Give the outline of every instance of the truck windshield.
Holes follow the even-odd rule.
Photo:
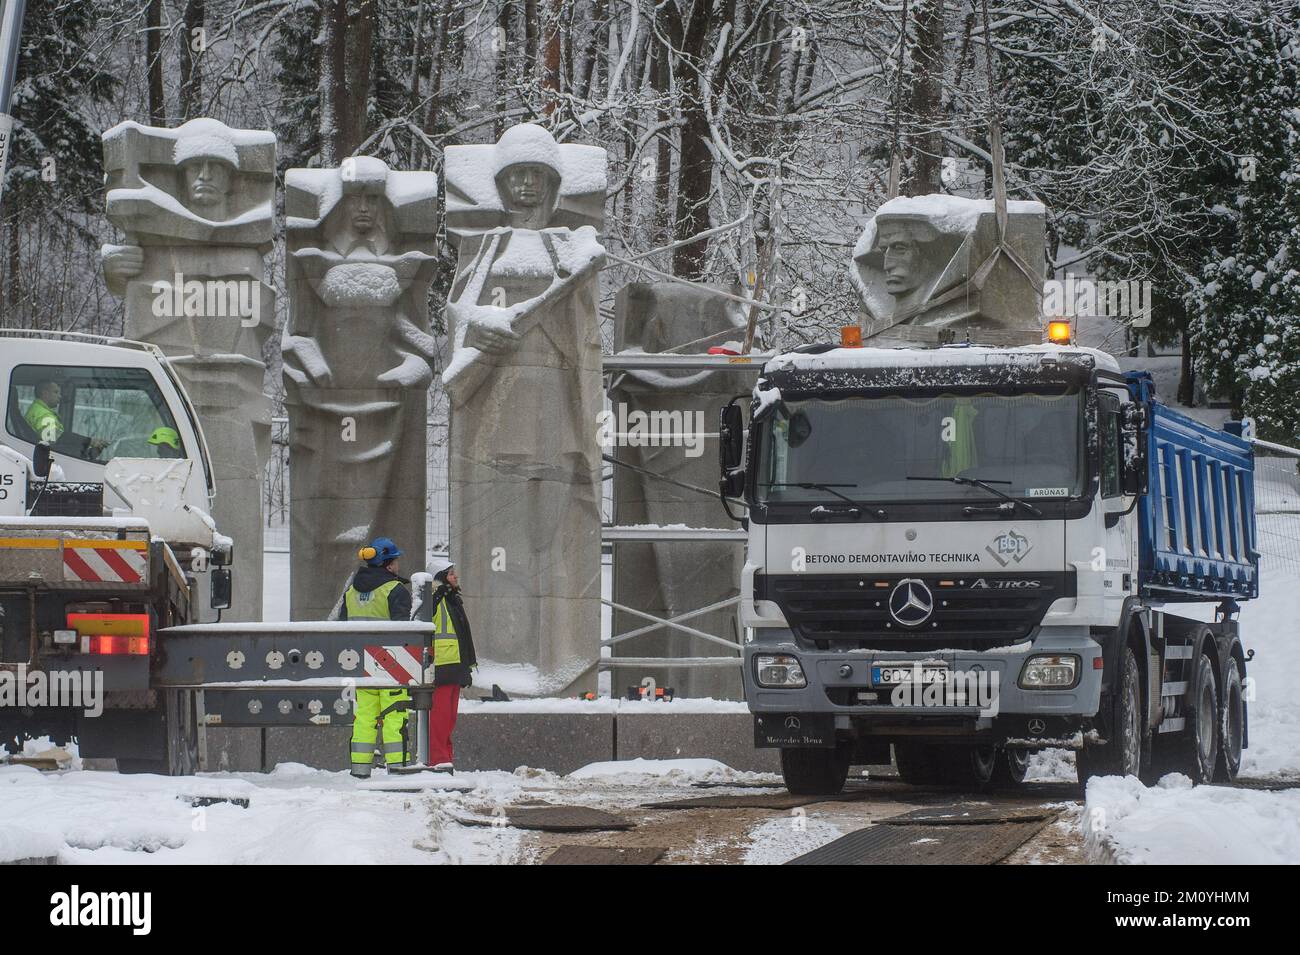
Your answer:
[[[1013,394],[948,392],[925,396],[888,396],[823,400],[817,399],[784,401],[761,423],[757,499],[769,503],[824,502],[838,499],[829,491],[789,485],[815,483],[835,486],[855,501],[884,502],[948,500],[988,502],[989,494],[976,486],[908,479],[916,476],[976,478],[993,483],[1008,495],[1032,500],[1078,496],[1083,491],[1083,405],[1079,390]]]

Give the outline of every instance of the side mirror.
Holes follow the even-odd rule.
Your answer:
[[[719,450],[721,471],[724,476],[741,465],[743,457],[744,441],[744,426],[742,409],[733,401],[721,409],[719,434],[720,442]]]
[[[41,479],[48,479],[52,463],[52,458],[50,446],[42,442],[34,446],[32,464],[34,473]]]
[[[1146,408],[1140,404],[1122,405],[1120,424],[1120,461],[1121,491],[1127,495],[1142,495],[1148,492],[1148,474]]]
[[[210,573],[210,605],[212,609],[217,610],[229,609],[232,603],[232,571],[228,568],[213,568]]]

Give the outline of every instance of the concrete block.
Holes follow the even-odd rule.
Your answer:
[[[269,727],[265,729],[265,748],[263,758],[263,771],[271,771],[280,763],[300,763],[310,767],[335,771],[348,769],[350,760],[350,743],[352,728],[350,723],[344,725],[297,727]]]
[[[621,760],[637,758],[656,759],[711,758],[740,771],[780,772],[779,749],[756,749],[753,744],[753,718],[749,713],[635,714],[620,713],[617,722],[617,758]]]
[[[256,727],[208,727],[207,732],[207,761],[204,771],[241,772],[258,772],[263,770],[263,730]]]
[[[497,770],[512,771],[521,766],[540,768],[563,774],[594,762],[614,759],[614,714],[592,714],[504,713],[468,712],[459,717],[453,741],[457,770]]]

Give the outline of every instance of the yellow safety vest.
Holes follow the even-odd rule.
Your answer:
[[[27,422],[36,433],[40,442],[50,442],[57,441],[62,435],[64,429],[56,411],[52,409],[38,397],[31,402],[24,416]]]
[[[459,640],[456,636],[454,626],[444,601],[440,601],[433,621],[435,637],[433,641],[434,657],[434,666],[440,666],[461,663]]]
[[[363,593],[350,585],[345,594],[345,603],[348,619],[370,618],[386,620],[391,619],[389,609],[389,595],[394,588],[399,585],[401,581],[394,580],[385,583],[372,591]]]

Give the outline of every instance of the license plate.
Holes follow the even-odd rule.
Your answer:
[[[910,662],[886,663],[872,664],[871,672],[873,685],[890,687],[908,683],[919,683],[923,685],[941,684],[950,681],[951,672],[946,664],[915,664]]]

